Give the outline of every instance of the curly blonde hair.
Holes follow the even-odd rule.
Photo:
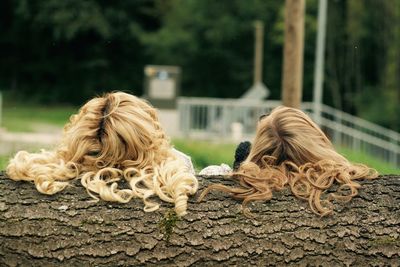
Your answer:
[[[347,202],[357,195],[360,185],[356,180],[363,179],[372,179],[377,177],[378,173],[373,169],[361,164],[354,164],[335,151],[333,145],[319,127],[301,110],[281,106],[274,109],[271,114],[261,119],[258,124],[255,138],[249,154],[245,161],[241,164],[237,172],[233,173],[233,177],[239,181],[240,186],[236,188],[229,187],[221,184],[210,185],[201,195],[199,201],[211,190],[216,189],[230,193],[234,198],[243,199],[244,208],[249,201],[272,199],[272,192],[281,190],[288,184],[295,196],[301,199],[308,200],[310,208],[313,212],[322,216],[333,213],[332,200]],[[334,184],[338,185],[336,192],[326,193],[328,189],[335,190]],[[245,215],[250,215],[248,209],[244,209]]]
[[[80,109],[78,114],[71,116],[69,123],[65,125],[62,140],[55,151],[42,151],[38,153],[19,152],[10,161],[6,170],[9,177],[14,180],[33,181],[38,191],[45,194],[54,194],[64,189],[72,179],[80,178],[82,184],[93,199],[126,203],[134,197],[141,198],[145,204],[144,211],[153,211],[159,208],[158,204],[149,199],[155,195],[167,202],[175,203],[175,211],[179,216],[186,215],[188,195],[196,193],[198,186],[198,181],[181,160],[173,151],[169,141],[162,129],[157,117],[156,110],[148,103],[132,95],[121,92],[115,92],[90,100]],[[124,180],[129,184],[128,188],[120,189],[120,180]]]

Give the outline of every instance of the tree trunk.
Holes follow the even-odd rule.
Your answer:
[[[189,200],[188,215],[175,222],[175,217],[171,215],[165,216],[173,205],[163,204],[159,211],[151,213],[142,212],[143,204],[139,199],[126,204],[103,202],[94,203],[79,183],[75,181],[72,186],[53,196],[41,195],[31,183],[11,181],[2,174],[0,178],[0,266],[121,266],[142,265],[151,266],[162,265],[187,266],[192,264],[202,266],[228,265],[249,266],[284,266],[290,264],[304,266],[341,266],[345,265],[368,266],[400,266],[400,177],[383,176],[375,180],[362,182],[363,186],[358,196],[347,204],[335,204],[336,214],[321,218],[310,211],[307,202],[296,199],[289,190],[276,193],[271,201],[249,204],[255,219],[245,218],[241,212],[241,203],[220,192],[211,192],[202,203],[196,203],[197,195]],[[211,178],[199,177],[201,190],[212,182],[224,181],[217,177]]]
[[[299,109],[301,107],[302,97],[303,71],[304,37],[305,0],[285,0],[285,22],[284,45],[282,87],[282,99],[283,105]]]

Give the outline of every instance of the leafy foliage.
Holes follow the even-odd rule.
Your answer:
[[[253,56],[253,21],[262,20],[265,26],[263,80],[270,90],[272,99],[280,99],[284,21],[284,1],[240,0],[121,0],[114,1],[94,0],[34,0],[1,0],[0,5],[0,90],[10,90],[13,96],[46,103],[67,103],[80,104],[88,98],[103,91],[122,90],[142,95],[144,64],[180,65],[183,70],[182,84],[183,94],[189,96],[240,97],[252,84]],[[372,0],[354,1],[329,1],[324,102],[400,131],[400,121],[397,116],[400,111],[400,30],[400,1],[385,0],[379,1]],[[303,94],[305,102],[312,99],[318,0],[306,0]],[[380,110],[384,102],[384,117]]]

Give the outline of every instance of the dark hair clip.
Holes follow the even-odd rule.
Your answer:
[[[263,114],[259,117],[259,121],[260,121],[266,117],[270,115],[270,113],[265,113],[267,114]]]

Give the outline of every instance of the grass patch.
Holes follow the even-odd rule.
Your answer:
[[[0,170],[5,170],[6,167],[10,158],[10,156],[6,156],[2,155],[0,157]]]
[[[351,149],[342,147],[340,147],[336,149],[344,156],[352,162],[357,163],[362,163],[370,167],[374,168],[381,174],[400,174],[400,169],[396,168],[389,164],[373,157],[367,154],[363,153],[359,151],[355,151]]]
[[[234,159],[234,153],[237,145],[228,143],[224,144],[202,141],[175,139],[172,142],[175,148],[183,152],[191,157],[195,168],[198,171],[210,165],[220,165],[221,163],[225,163],[232,166]]]
[[[12,105],[8,105],[3,108],[3,112],[2,127],[6,128],[8,131],[15,132],[34,132],[40,130],[41,125],[52,125],[56,127],[62,127],[69,119],[72,114],[76,113],[78,109],[74,107],[70,107],[66,106],[62,107],[52,106],[47,107],[41,106],[30,106]]]

